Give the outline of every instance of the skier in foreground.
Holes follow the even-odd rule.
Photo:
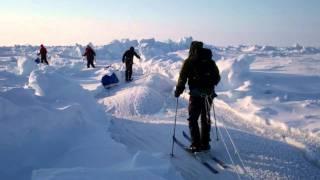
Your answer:
[[[85,52],[83,55],[84,56],[86,56],[87,60],[87,68],[90,68],[90,64],[94,69],[95,67],[94,62],[94,58],[96,55],[95,51],[88,45],[87,46]]]
[[[130,49],[126,51],[123,55],[122,62],[125,63],[126,67],[125,75],[125,79],[128,83],[128,81],[132,81],[132,73],[133,59],[135,55],[138,59],[141,59],[139,55],[135,52],[134,47],[130,47]]]
[[[203,42],[193,41],[191,44],[189,52],[189,57],[184,61],[179,77],[175,92],[174,94],[177,99],[184,91],[186,82],[188,81],[189,88],[190,92],[189,105],[188,109],[189,111],[189,118],[188,118],[191,137],[192,142],[189,148],[189,151],[194,152],[198,152],[208,150],[210,149],[210,130],[211,126],[210,115],[210,109],[214,98],[217,96],[214,88],[220,80],[219,70],[215,63],[212,59],[212,50],[203,48]],[[198,125],[198,119],[201,114],[201,132]]]
[[[37,54],[41,56],[41,63],[46,63],[48,66],[49,64],[47,60],[47,50],[42,43],[40,46],[40,52]]]

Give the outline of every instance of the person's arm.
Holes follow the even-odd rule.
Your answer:
[[[135,56],[139,59],[141,59],[141,57],[135,52],[134,51],[134,56]]]
[[[41,55],[42,53],[42,48],[40,48],[39,53],[36,55]]]
[[[177,97],[179,97],[182,92],[184,91],[186,82],[187,82],[189,70],[189,63],[186,59],[182,66],[182,68],[180,72],[178,81],[176,86],[175,95]]]
[[[123,55],[122,60],[123,63],[125,63],[125,60],[127,53],[126,51]]]
[[[216,85],[220,82],[221,78],[218,67],[217,66],[215,62],[214,63],[214,70],[216,79],[215,80],[214,85]]]
[[[93,54],[93,56],[96,56],[96,54],[94,50],[92,50]]]

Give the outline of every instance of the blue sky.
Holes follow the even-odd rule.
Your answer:
[[[115,39],[124,38],[138,39],[154,37],[161,40],[171,39],[175,40],[185,36],[192,36],[196,39],[213,44],[222,45],[252,44],[289,45],[300,43],[304,45],[320,45],[320,1],[315,0],[214,0],[113,0],[13,0],[1,2],[0,10],[0,34],[0,45],[25,44],[36,44],[40,43],[58,45],[81,43],[85,44],[89,42],[96,44],[105,44]]]

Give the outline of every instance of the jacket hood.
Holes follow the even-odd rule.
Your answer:
[[[190,46],[189,53],[189,57],[197,55],[197,51],[199,51],[202,47],[203,49],[203,42],[197,41],[193,41]]]

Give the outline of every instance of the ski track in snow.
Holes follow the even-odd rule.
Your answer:
[[[306,158],[303,150],[279,140],[270,139],[271,133],[278,133],[275,129],[263,135],[256,133],[258,131],[256,127],[251,127],[242,120],[242,118],[227,109],[219,107],[217,110],[217,118],[221,120],[225,124],[238,148],[245,165],[245,169],[250,174],[242,174],[241,178],[268,179],[319,179],[320,175],[319,168],[311,164]],[[153,117],[144,118],[139,116],[132,119],[114,119],[111,128],[113,138],[122,143],[126,144],[130,151],[134,152],[143,150],[150,153],[167,152],[167,156],[169,156],[171,145],[168,141],[163,141],[163,139],[171,140],[172,131],[167,131],[172,129],[173,123],[167,123],[175,117],[171,116],[160,120],[147,120]],[[237,179],[235,170],[218,169],[222,172],[217,175],[213,175],[194,161],[193,158],[186,154],[176,145],[175,150],[176,157],[172,160],[178,169],[182,171],[182,175],[187,179],[208,179],[210,176],[218,179]],[[213,152],[215,155],[234,168],[227,155],[222,143],[215,140],[215,134],[213,130],[211,135]],[[179,118],[179,124],[177,128],[177,134],[178,138],[183,139],[181,132],[188,129],[185,119]],[[227,145],[238,168],[241,163],[235,154],[230,141]],[[219,122],[219,126],[223,137],[227,137],[226,133]],[[187,113],[184,109],[181,113]]]
[[[28,47],[27,56],[9,58],[11,53],[1,56],[0,79],[1,116],[0,128],[12,128],[17,118],[21,118],[24,125],[2,132],[0,155],[11,168],[12,172],[1,163],[0,177],[26,180],[29,175],[35,180],[42,179],[52,180],[63,179],[132,179],[237,179],[237,172],[242,179],[320,179],[320,164],[319,160],[320,142],[319,137],[311,133],[291,128],[270,119],[265,119],[249,112],[236,109],[237,105],[242,106],[246,104],[252,109],[259,109],[248,96],[242,98],[241,92],[245,92],[257,83],[253,81],[239,82],[248,76],[247,72],[238,72],[236,68],[241,68],[245,71],[253,63],[255,69],[269,68],[275,71],[283,70],[286,66],[278,65],[269,65],[269,61],[254,64],[254,59],[247,56],[241,56],[232,65],[234,69],[222,71],[226,83],[219,86],[222,97],[215,100],[215,106],[220,140],[216,142],[216,133],[213,125],[211,136],[212,153],[232,168],[224,169],[213,161],[209,161],[220,173],[213,174],[202,166],[178,146],[174,147],[174,157],[170,157],[175,109],[175,100],[173,90],[181,64],[181,60],[187,56],[186,46],[177,43],[173,53],[166,53],[167,48],[162,49],[164,53],[158,56],[154,49],[149,47],[150,43],[157,47],[165,46],[153,40],[146,40],[139,45],[145,59],[134,64],[134,81],[129,83],[123,82],[123,65],[114,61],[110,61],[113,65],[111,71],[103,68],[105,64],[98,62],[96,69],[84,69],[82,61],[73,57],[81,55],[80,47],[76,46],[74,50],[59,48],[54,50],[65,58],[51,57],[50,62],[53,67],[37,66],[29,59],[35,48]],[[232,57],[240,51],[247,54],[266,56],[265,51],[279,57],[289,55],[283,50],[278,50],[272,47],[239,47],[225,48],[228,53],[220,52],[221,56]],[[183,93],[179,102],[176,136],[185,143],[189,143],[182,137],[182,131],[188,132],[187,117],[188,94]],[[114,70],[120,79],[119,85],[107,90],[100,86],[100,78]],[[235,89],[233,94],[239,93],[240,102],[234,102],[226,97],[229,93],[223,91],[228,88]],[[318,49],[297,47],[290,50],[291,54],[313,52]],[[227,131],[229,132],[243,161],[244,167],[228,137]],[[5,139],[7,137],[14,137],[16,152],[9,153],[12,143]],[[19,149],[19,144],[32,156],[26,159]],[[230,160],[221,138],[225,140],[234,164]],[[39,141],[53,150],[48,151],[32,140]],[[305,105],[315,109],[320,106],[313,101]],[[37,112],[24,117],[16,115],[20,113],[28,115],[28,110]],[[6,155],[20,155],[10,162]],[[15,169],[16,163],[22,160],[23,164],[20,169]],[[310,69],[310,76],[317,76],[316,69]],[[33,145],[38,148],[40,158],[35,155]],[[33,107],[24,111],[22,110],[29,102]],[[138,42],[128,40],[126,43],[136,46]],[[231,60],[221,61],[225,68]],[[14,99],[16,94],[23,95],[21,100]],[[120,42],[114,42],[118,48],[124,48]],[[119,58],[118,55],[110,53],[110,58]],[[47,83],[48,80],[53,81],[56,87]],[[63,129],[57,134],[53,133],[58,129]],[[23,142],[23,135],[29,141]],[[22,175],[13,176],[14,172]],[[316,116],[308,116],[314,120]],[[43,123],[40,119],[47,119]],[[46,144],[48,140],[53,144]],[[103,48],[97,51],[104,52]],[[67,134],[71,135],[65,140]],[[6,119],[13,120],[9,123]]]

